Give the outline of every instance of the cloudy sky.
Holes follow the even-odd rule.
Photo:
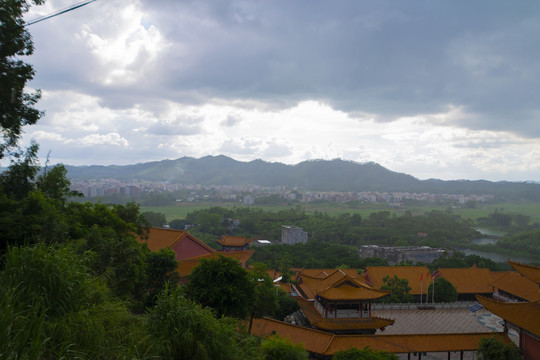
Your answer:
[[[257,159],[292,164],[309,159],[343,159],[361,162],[374,161],[394,171],[407,173],[419,178],[511,180],[540,180],[540,1],[452,1],[276,0],[216,1],[146,0],[99,0],[84,7],[28,27],[34,39],[36,53],[26,60],[35,66],[36,76],[30,86],[44,91],[38,107],[47,113],[37,125],[25,128],[24,144],[34,139],[40,144],[42,159],[50,152],[50,161],[73,165],[108,164],[129,164],[187,156],[196,157],[223,154],[242,161]],[[47,0],[45,5],[32,8],[26,19],[30,20],[77,3],[77,0]]]

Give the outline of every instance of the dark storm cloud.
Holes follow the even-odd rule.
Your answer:
[[[540,136],[540,128],[530,121],[539,117],[537,95],[540,91],[538,58],[540,54],[540,3],[526,2],[517,5],[506,2],[380,1],[304,2],[274,1],[184,2],[154,1],[145,3],[153,18],[168,39],[174,43],[166,57],[167,86],[205,92],[210,96],[255,98],[284,105],[300,100],[315,98],[322,99],[345,111],[360,111],[380,114],[379,119],[390,120],[397,116],[439,112],[450,104],[461,107],[474,118],[474,122],[464,118],[462,125],[477,129],[505,129],[533,136]],[[182,47],[188,49],[182,53],[175,50]]]
[[[212,99],[253,99],[279,107],[291,106],[302,100],[319,99],[349,113],[372,113],[378,121],[390,121],[401,116],[443,112],[451,105],[462,108],[464,115],[456,125],[477,129],[509,130],[530,137],[540,136],[540,128],[537,124],[540,108],[537,97],[540,92],[540,3],[532,1],[513,3],[502,1],[479,2],[461,1],[338,1],[194,1],[143,0],[140,5],[145,13],[142,24],[147,30],[154,25],[168,45],[151,64],[146,62],[148,55],[143,48],[131,66],[141,66],[135,84],[112,83],[105,86],[96,80],[103,70],[88,49],[88,41],[83,31],[107,34],[117,30],[104,19],[85,30],[77,30],[77,36],[65,31],[57,24],[48,24],[48,32],[35,31],[36,42],[56,45],[39,53],[48,64],[39,63],[37,69],[41,80],[56,88],[85,89],[110,108],[127,107],[161,98],[188,104],[201,104]],[[84,10],[92,20],[118,6],[118,2],[97,4]],[[76,19],[63,19],[76,30]]]

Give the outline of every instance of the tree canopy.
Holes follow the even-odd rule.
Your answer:
[[[500,341],[493,337],[488,337],[490,338],[485,338],[480,341],[478,351],[478,360],[518,360],[522,359],[519,350],[513,343],[507,344]]]
[[[23,56],[28,56],[32,54],[34,49],[31,37],[25,28],[23,16],[28,10],[31,3],[38,5],[43,3],[43,0],[3,0],[0,15],[0,122],[2,142],[0,144],[0,158],[16,146],[21,135],[23,126],[35,124],[43,113],[34,107],[41,95],[39,91],[27,94],[24,90],[27,83],[34,78],[34,68],[20,59]]]
[[[274,335],[264,340],[261,346],[261,350],[263,354],[265,360],[301,360],[308,359],[308,354],[301,345],[292,343],[289,339],[283,338],[277,335]]]
[[[430,284],[428,288],[427,295],[428,300],[434,299],[436,303],[445,302],[454,302],[458,300],[458,293],[454,285],[447,280],[441,277],[442,278],[436,278],[434,282]],[[435,287],[435,290],[433,294],[433,287]]]
[[[255,283],[251,280],[247,271],[240,266],[238,262],[233,259],[224,256],[220,256],[216,259],[203,259],[200,265],[196,267],[190,275],[188,284],[185,287],[186,294],[189,298],[204,306],[212,307],[216,312],[217,317],[226,316],[245,318],[248,313],[255,298]]]
[[[408,279],[400,279],[395,275],[392,277],[386,275],[383,279],[383,285],[381,286],[381,290],[391,291],[391,294],[381,299],[381,302],[394,303],[407,303],[413,301],[413,297],[410,293],[411,288],[408,284]]]

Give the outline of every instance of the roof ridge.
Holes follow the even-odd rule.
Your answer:
[[[329,350],[331,347],[333,343],[336,338],[336,335],[335,334],[331,334],[331,338],[329,342],[328,343],[328,344],[324,350],[325,355]]]

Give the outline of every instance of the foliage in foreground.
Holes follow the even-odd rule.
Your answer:
[[[252,359],[256,352],[253,340],[240,334],[237,330],[238,323],[228,318],[216,319],[211,310],[201,307],[185,297],[180,287],[166,287],[163,292],[159,295],[155,307],[149,311],[148,322],[148,329],[153,339],[153,347],[156,353],[163,358],[168,359],[218,360],[223,359]]]
[[[478,360],[518,360],[522,359],[518,348],[512,343],[506,344],[493,337],[489,337],[481,340],[479,344],[478,355]]]
[[[60,246],[50,247],[39,245],[32,247],[10,248],[3,258],[4,266],[0,274],[0,338],[11,340],[0,342],[0,358],[35,359],[49,358],[80,359],[110,359],[138,357],[139,347],[143,348],[144,337],[140,320],[129,312],[126,305],[114,297],[101,279],[91,276],[85,263],[89,259],[76,254],[70,247]]]
[[[304,349],[302,345],[293,343],[288,339],[283,338],[277,335],[274,335],[264,340],[261,346],[261,350],[264,358],[264,360],[301,360],[308,359],[308,353]]]

